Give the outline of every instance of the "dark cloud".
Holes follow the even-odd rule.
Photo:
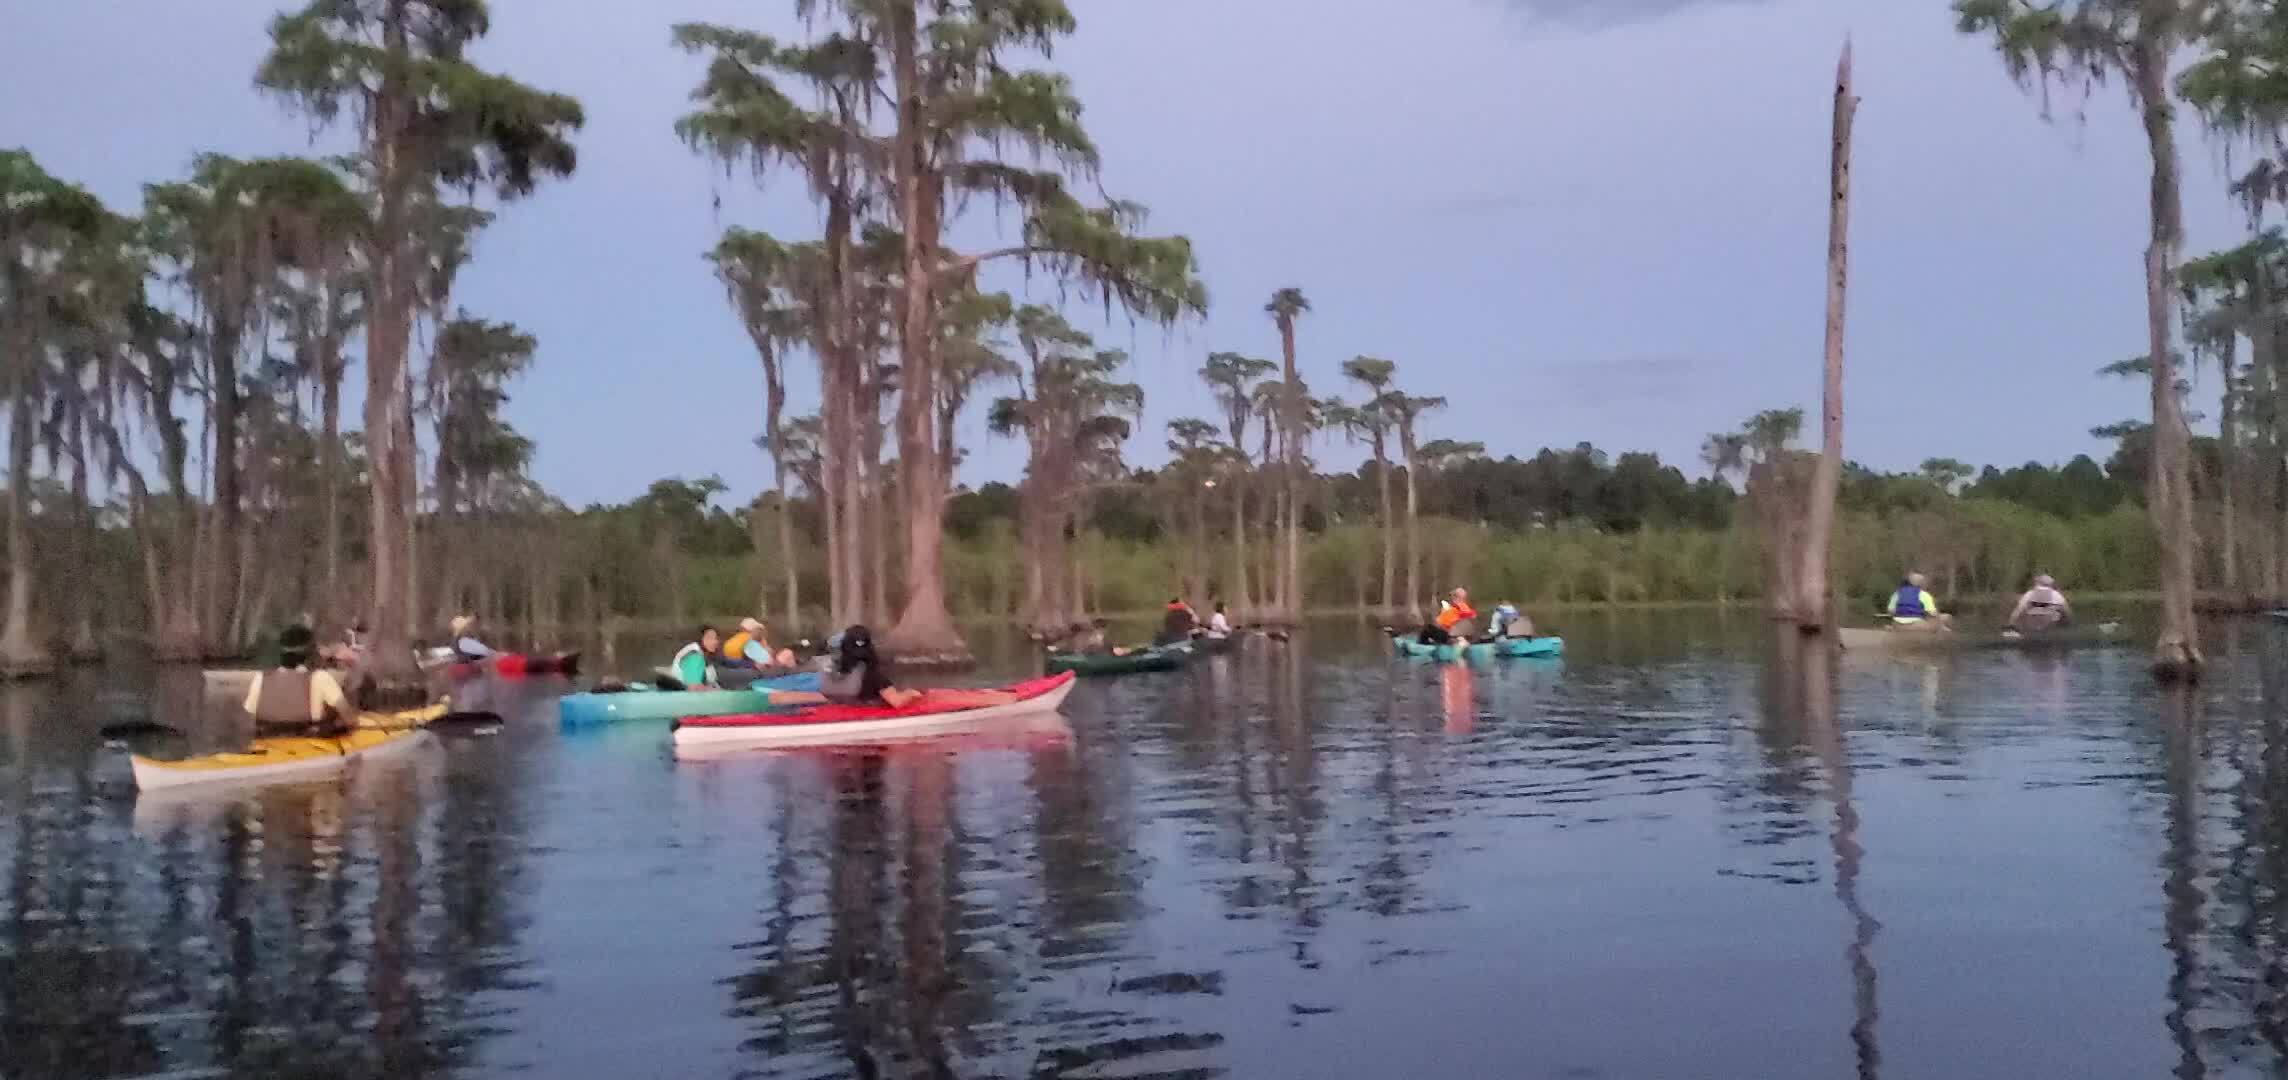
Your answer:
[[[1574,28],[1599,28],[1652,20],[1699,8],[1767,3],[1771,0],[1490,0],[1493,4],[1510,10],[1536,22],[1556,24]]]

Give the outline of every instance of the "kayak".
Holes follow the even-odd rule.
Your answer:
[[[414,748],[430,737],[423,726],[448,714],[449,704],[441,702],[424,708],[393,713],[362,713],[352,731],[337,737],[286,736],[254,739],[249,749],[170,761],[131,755],[131,766],[138,790],[149,791],[209,784],[320,779],[341,773],[357,762],[393,756]]]
[[[1564,638],[1555,636],[1528,638],[1510,638],[1494,643],[1492,647],[1494,655],[1506,658],[1541,658],[1562,656],[1564,649]]]
[[[1179,643],[1134,651],[1122,655],[1052,652],[1047,655],[1045,666],[1048,674],[1069,673],[1096,676],[1165,671],[1177,669],[1189,661],[1193,653],[1192,642]]]
[[[675,727],[673,738],[677,758],[689,760],[742,749],[800,743],[839,743],[963,728],[982,722],[1054,712],[1068,696],[1077,679],[1076,673],[1066,672],[999,688],[1017,700],[994,704],[978,704],[972,691],[925,691],[920,699],[903,708],[835,704],[811,706],[776,712],[682,718]]]
[[[575,676],[579,673],[580,653],[573,652],[544,656],[511,653],[500,654],[477,661],[448,663],[443,666],[449,677],[459,681],[489,675],[505,678],[553,676]]]
[[[1408,633],[1392,637],[1391,641],[1397,654],[1401,656],[1449,661],[1461,658],[1466,647],[1461,643],[1428,644],[1421,641],[1417,634]]]
[[[2087,628],[2073,627],[2030,633],[2017,632],[1905,630],[1843,627],[1837,630],[1838,642],[1845,650],[1939,650],[1950,649],[2059,647],[2115,641],[2120,639],[2120,623],[2106,622]]]
[[[559,702],[560,723],[570,726],[644,720],[671,720],[676,718],[727,715],[758,712],[771,709],[769,694],[774,691],[817,691],[821,680],[818,672],[801,672],[756,682],[746,690],[665,691],[641,683],[619,692],[593,692],[564,696]]]

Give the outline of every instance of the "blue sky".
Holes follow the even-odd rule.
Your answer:
[[[2141,352],[2145,155],[2126,97],[2115,87],[2046,120],[1981,42],[1958,37],[1942,0],[1071,0],[1082,28],[1053,58],[1076,81],[1111,191],[1151,206],[1154,228],[1192,237],[1215,305],[1208,319],[1174,328],[1097,324],[1104,342],[1131,350],[1149,407],[1132,459],[1158,462],[1168,418],[1215,413],[1193,373],[1211,350],[1278,355],[1263,303],[1280,286],[1302,287],[1316,307],[1299,332],[1304,373],[1324,393],[1344,359],[1363,353],[1393,358],[1409,391],[1452,398],[1431,435],[1484,441],[1496,455],[1576,443],[1655,451],[1695,472],[1700,440],[1764,407],[1808,404],[1816,396],[1822,325],[1828,91],[1838,46],[1854,36],[1860,89],[1848,399],[1850,456],[1881,468],[1908,468],[1933,455],[2004,464],[2107,451],[2086,429],[2140,412],[2140,388],[2093,377],[2097,365]],[[722,474],[738,499],[764,486],[759,367],[699,255],[728,224],[810,236],[818,219],[792,183],[764,192],[693,157],[671,133],[699,68],[666,44],[670,22],[704,19],[793,33],[786,0],[494,0],[495,32],[478,53],[487,66],[582,99],[589,112],[579,175],[505,211],[464,278],[459,300],[477,315],[515,321],[541,339],[539,364],[515,390],[509,418],[538,443],[538,478],[574,503],[627,498],[660,476]],[[128,210],[145,181],[178,177],[200,150],[249,155],[310,149],[308,126],[251,89],[270,4],[108,0],[14,5],[0,43],[0,137]],[[2222,149],[2186,138],[2190,252],[2234,243],[2240,219],[2225,197]],[[1022,454],[970,420],[964,482],[1013,477]],[[1054,287],[1010,276],[998,284],[1053,303]],[[1347,464],[1359,451],[1334,443],[1321,458]],[[792,380],[805,399],[816,384],[806,364]],[[1075,321],[1102,323],[1082,300]]]

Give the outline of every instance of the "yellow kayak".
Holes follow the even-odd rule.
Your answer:
[[[271,737],[254,739],[250,749],[172,761],[133,756],[130,761],[138,789],[146,791],[214,783],[321,779],[344,771],[357,761],[391,756],[419,745],[428,737],[423,726],[447,714],[448,705],[442,702],[424,708],[391,713],[361,713],[352,731],[337,737]]]

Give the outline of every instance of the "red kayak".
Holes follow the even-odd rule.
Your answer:
[[[580,653],[574,652],[545,656],[533,656],[522,654],[500,654],[480,661],[460,662],[447,665],[446,670],[451,678],[462,680],[491,675],[506,678],[549,676],[575,676],[579,673]]]
[[[677,722],[673,738],[679,757],[695,757],[722,750],[778,744],[864,739],[888,735],[909,736],[939,730],[957,730],[981,722],[1053,714],[1071,690],[1076,677],[1069,672],[989,690],[931,690],[905,708],[826,704],[761,713],[685,718]]]

